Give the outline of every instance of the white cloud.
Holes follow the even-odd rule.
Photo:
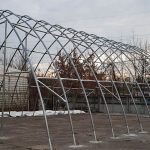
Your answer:
[[[126,38],[130,39],[134,31],[136,35],[140,35],[139,38],[150,39],[150,26],[149,28],[150,21],[149,17],[150,13],[150,1],[146,0],[113,0],[109,1],[103,0],[49,0],[0,0],[1,6],[0,4],[0,9],[8,9],[18,14],[23,15],[28,15],[36,19],[43,20],[47,21],[52,24],[58,24],[62,25],[66,27],[71,27],[76,29],[85,31],[89,33],[93,33],[102,36],[110,37],[114,39],[119,40],[122,34],[125,40]],[[147,34],[147,36],[144,35]]]

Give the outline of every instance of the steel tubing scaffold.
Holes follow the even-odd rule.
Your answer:
[[[28,16],[23,16],[17,15],[8,10],[0,10],[0,61],[2,61],[3,70],[0,72],[3,76],[2,80],[0,83],[0,89],[2,93],[1,112],[2,110],[1,123],[1,137],[4,126],[4,112],[6,109],[7,95],[6,97],[7,89],[7,80],[6,76],[18,74],[17,75],[12,94],[10,104],[15,103],[15,94],[18,89],[20,79],[22,75],[27,73],[34,81],[34,86],[36,87],[38,100],[41,104],[44,116],[49,145],[49,149],[52,150],[53,148],[50,135],[51,131],[48,124],[44,99],[42,92],[42,88],[46,89],[66,105],[68,113],[71,130],[72,131],[73,145],[77,147],[79,142],[76,137],[72,116],[70,112],[71,108],[70,95],[72,91],[78,91],[77,93],[83,95],[84,99],[90,119],[94,142],[99,142],[92,111],[89,95],[96,95],[98,98],[98,104],[103,105],[103,110],[107,115],[113,139],[117,136],[113,124],[113,119],[112,117],[113,113],[110,107],[113,102],[111,102],[112,98],[120,107],[120,111],[126,126],[127,134],[130,134],[130,127],[128,121],[128,114],[126,104],[127,99],[130,99],[130,103],[133,107],[134,111],[140,131],[145,132],[141,118],[142,116],[139,107],[140,103],[144,107],[147,115],[150,116],[149,104],[150,94],[150,54],[148,49],[144,49],[111,40],[91,34],[69,28],[65,28],[59,25],[52,25],[49,23],[42,20],[36,20]],[[56,81],[58,85],[54,84],[48,85],[46,81]],[[12,68],[16,68],[19,70],[10,71]],[[10,105],[8,110],[11,111]],[[89,93],[88,91],[92,89]]]

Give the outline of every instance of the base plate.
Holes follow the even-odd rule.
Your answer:
[[[73,148],[78,148],[87,147],[84,145],[71,145],[68,147]]]
[[[2,136],[0,136],[0,140],[6,140],[10,139],[10,137]]]
[[[141,131],[138,133],[143,134],[145,134],[149,132],[147,131]]]
[[[128,137],[137,137],[139,135],[132,133],[128,133],[130,134],[123,134],[123,136]]]
[[[94,140],[96,141],[89,141],[90,143],[95,144],[102,143],[102,141],[98,141]]]

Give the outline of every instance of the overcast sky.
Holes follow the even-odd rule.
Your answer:
[[[150,0],[0,0],[0,9],[4,10],[8,9],[12,11],[17,14],[24,15],[28,15],[35,19],[44,20],[52,24],[59,24],[65,27],[70,27],[75,29],[84,31],[95,34],[99,36],[102,36],[119,41],[121,40],[126,43],[132,40],[133,35],[140,40],[150,40]]]

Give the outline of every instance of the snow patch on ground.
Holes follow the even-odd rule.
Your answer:
[[[4,112],[4,117],[16,117],[31,116],[43,116],[43,111],[41,110],[37,111],[22,111],[24,112],[20,111],[16,111]],[[59,111],[47,110],[45,111],[47,116],[56,115],[64,115],[68,114],[68,111]],[[79,110],[78,110],[70,110],[70,113],[73,114],[81,114],[86,112]],[[2,116],[2,112],[0,112],[0,118]]]

